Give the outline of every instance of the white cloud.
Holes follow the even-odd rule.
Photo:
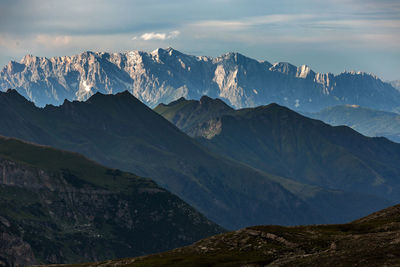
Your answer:
[[[263,25],[274,24],[297,23],[307,21],[318,18],[318,15],[306,14],[275,14],[273,15],[258,16],[250,17],[246,17],[241,19],[233,20],[209,20],[199,21],[191,24],[191,26],[203,28],[206,27],[211,29],[236,30],[242,30],[246,29],[250,27]]]
[[[185,36],[191,34],[194,38],[201,39],[210,39],[254,45],[259,44],[282,44],[293,43],[315,45],[329,45],[334,44],[344,48],[358,46],[361,48],[382,48],[398,51],[400,42],[400,19],[393,18],[388,19],[381,15],[368,15],[350,16],[344,15],[338,16],[325,13],[314,14],[310,13],[305,13],[301,14],[278,14],[259,16],[245,17],[232,20],[204,20],[191,23],[181,30]]]
[[[65,35],[56,35],[56,36],[45,34],[38,34],[33,40],[33,42],[35,42],[40,45],[42,45],[48,47],[60,47],[67,46],[70,44],[71,40],[71,36]]]
[[[156,40],[162,40],[173,39],[179,36],[180,32],[176,30],[166,33],[161,33],[151,32],[145,33],[139,36],[135,36],[131,39],[134,40],[140,39],[145,41]]]

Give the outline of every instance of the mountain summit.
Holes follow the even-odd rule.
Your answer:
[[[152,52],[132,51],[121,53],[85,52],[77,55],[48,58],[27,55],[19,63],[12,61],[0,71],[0,90],[4,91],[10,88],[16,88],[18,92],[39,106],[49,104],[60,105],[65,100],[85,100],[95,93],[113,94],[127,90],[140,100],[151,107],[161,103],[168,103],[183,97],[187,99],[199,99],[203,95],[222,98],[230,105],[236,108],[251,107],[275,102],[296,110],[309,111],[317,111],[329,106],[347,104],[356,104],[372,108],[395,112],[400,105],[400,93],[389,84],[372,75],[360,72],[345,72],[338,75],[317,73],[305,64],[299,67],[283,62],[272,64],[266,61],[258,61],[237,53],[228,53],[215,58],[202,56],[187,55],[171,48],[163,49],[159,48]]]
[[[368,196],[321,189],[315,186],[302,185],[293,181],[288,183],[281,177],[263,172],[209,151],[158,114],[127,92],[111,95],[95,94],[85,102],[65,101],[63,105],[56,107],[50,105],[39,109],[22,97],[16,98],[13,90],[8,93],[0,93],[0,135],[19,138],[32,142],[81,153],[87,157],[107,166],[132,172],[143,177],[149,177],[168,190],[177,195],[215,222],[228,229],[235,229],[246,226],[260,224],[296,224],[338,222],[348,221],[389,205],[387,201]],[[205,97],[198,101],[200,106],[216,104],[218,109],[231,109],[221,101],[213,100]],[[201,113],[201,106],[196,112]],[[182,99],[176,103],[187,101]]]
[[[237,110],[224,110],[219,112],[214,112],[221,104],[221,100],[212,100],[209,105],[214,108],[201,109],[201,101],[182,101],[178,104],[160,105],[154,110],[172,122],[212,151],[266,172],[295,180],[301,183],[350,192],[359,192],[386,198],[396,203],[400,200],[400,184],[398,178],[400,174],[400,144],[394,143],[384,138],[372,138],[364,136],[345,126],[333,127],[320,121],[305,117],[285,107],[275,104]],[[198,107],[190,110],[188,106]]]

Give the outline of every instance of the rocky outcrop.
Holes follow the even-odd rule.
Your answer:
[[[177,197],[148,180],[117,170],[107,169],[76,154],[26,144],[12,139],[6,140],[1,139],[0,158],[0,266],[23,266],[47,263],[74,263],[142,255],[171,249],[185,244],[189,244],[201,238],[222,231],[220,227],[211,222]],[[44,166],[52,160],[51,166],[43,168],[34,165]],[[3,152],[8,149],[13,152]],[[18,160],[11,160],[14,156]],[[72,161],[72,166],[67,168]]]
[[[6,266],[4,267],[13,266],[26,266],[36,264],[38,263],[34,255],[33,251],[31,247],[28,243],[23,241],[21,237],[17,236],[10,231],[11,224],[8,220],[3,217],[0,217],[0,266]]]
[[[399,206],[395,206],[354,222],[340,225],[317,225],[292,227],[270,226],[257,226],[215,236],[202,240],[193,245],[150,256],[87,264],[92,267],[99,266],[174,266],[178,265],[187,266],[199,266],[199,262],[205,266],[316,266],[398,266],[400,262],[400,237]]]
[[[15,88],[23,95],[40,106],[51,104],[59,105],[65,100],[85,100],[96,92],[111,94],[127,90],[147,105],[153,107],[160,103],[168,103],[181,97],[189,99],[199,99],[203,95],[222,98],[235,108],[250,107],[275,102],[297,110],[308,111],[317,111],[328,106],[343,104],[357,104],[390,111],[396,110],[400,105],[400,93],[389,84],[383,82],[375,76],[361,72],[345,72],[338,75],[317,73],[305,65],[297,67],[286,62],[271,63],[252,59],[238,53],[228,53],[216,58],[186,55],[169,47],[168,49],[158,49],[150,53],[138,51],[130,51],[122,53],[85,52],[78,55],[46,58],[27,55],[19,63],[12,61],[0,71],[0,89],[4,91],[10,88]]]

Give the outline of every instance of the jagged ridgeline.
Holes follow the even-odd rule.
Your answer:
[[[346,72],[336,75],[329,73],[317,73],[305,64],[298,67],[285,62],[272,64],[266,61],[259,61],[237,53],[229,53],[216,57],[194,56],[185,54],[171,48],[166,49],[158,49],[152,52],[132,51],[121,53],[87,52],[76,55],[47,58],[27,55],[19,62],[12,61],[0,71],[0,91],[13,88],[39,106],[50,104],[62,104],[64,100],[85,100],[96,92],[107,94],[121,92],[127,90],[144,103],[152,107],[160,103],[168,103],[181,97],[189,99],[198,99],[203,95],[221,98],[235,108],[251,107],[268,104],[274,102],[296,110],[307,111],[318,111],[329,106],[345,104],[355,104],[388,111],[398,110],[400,103],[400,92],[373,75],[360,72]]]
[[[24,266],[33,264],[56,263],[75,263],[142,255],[167,250],[192,243],[197,240],[221,232],[222,228],[211,222],[179,198],[158,186],[153,181],[115,169],[106,168],[78,154],[26,143],[16,139],[0,137],[0,266]]]
[[[267,224],[293,225],[319,223],[346,222],[391,205],[389,201],[372,196],[337,190],[326,190],[320,187],[306,185],[258,170],[210,151],[182,132],[172,124],[127,92],[110,95],[95,94],[85,102],[66,102],[59,107],[51,106],[39,109],[15,91],[11,90],[6,93],[0,93],[0,134],[81,153],[89,158],[107,166],[129,171],[144,177],[149,177],[168,190],[177,195],[194,207],[208,218],[227,229],[236,229],[252,225]]]
[[[400,145],[383,138],[372,138],[364,136],[348,127],[342,126],[334,127],[317,120],[310,119],[295,112],[285,107],[274,104],[252,108],[233,110],[220,100],[204,96],[198,101],[181,99],[167,105],[161,104],[154,109],[188,134],[196,139],[215,153],[222,154],[261,170],[305,184],[344,191],[350,193],[355,192],[378,196],[398,203],[400,198]],[[328,212],[334,212],[331,207]]]

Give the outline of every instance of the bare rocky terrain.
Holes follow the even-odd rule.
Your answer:
[[[370,215],[350,223],[337,225],[317,225],[290,227],[274,226],[256,226],[207,238],[189,246],[159,254],[136,258],[79,265],[74,266],[188,266],[400,266],[400,204]]]

